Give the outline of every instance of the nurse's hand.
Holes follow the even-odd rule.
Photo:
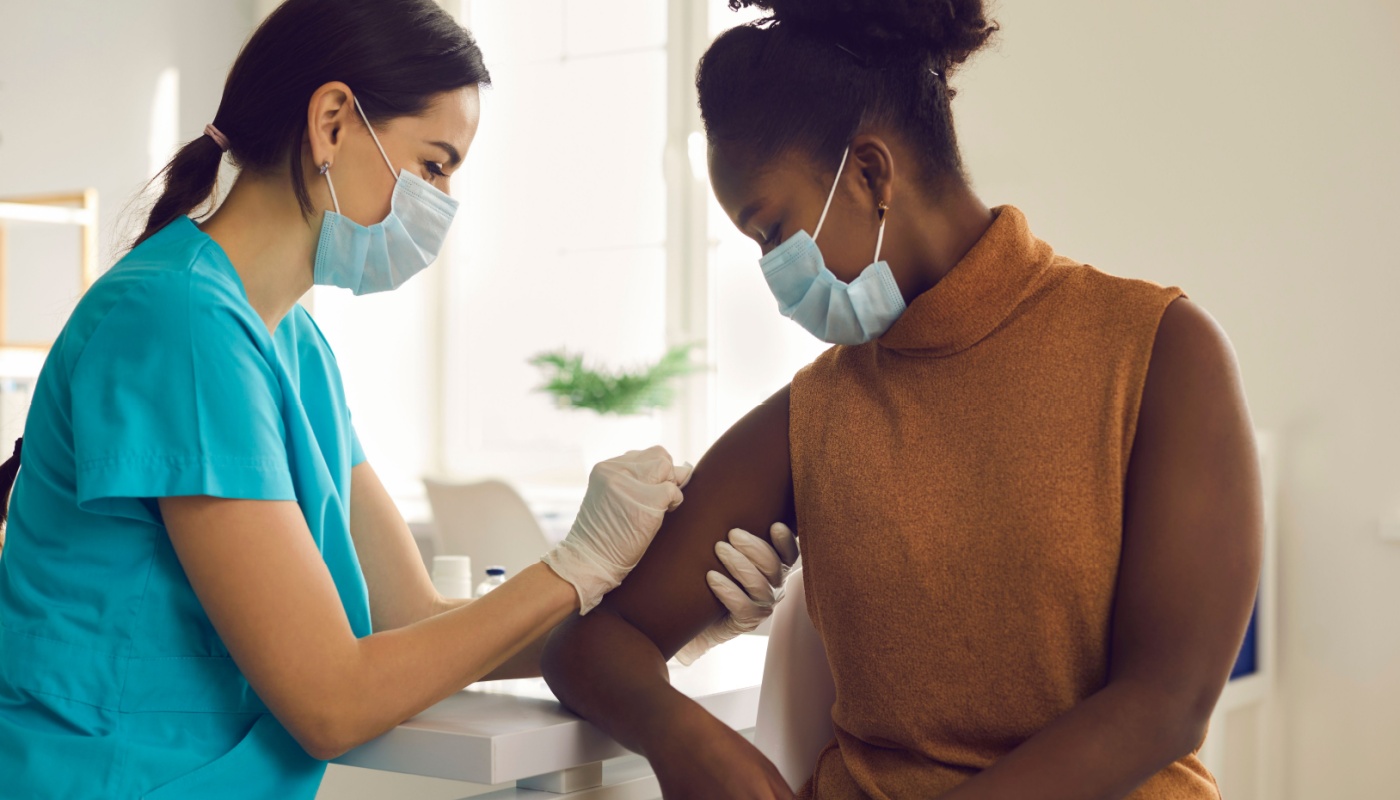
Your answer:
[[[567,537],[542,559],[554,572],[574,586],[578,593],[581,613],[586,614],[597,605],[605,594],[618,586],[640,559],[660,527],[665,514],[679,506],[683,498],[681,488],[689,478],[692,468],[689,464],[675,465],[666,450],[658,446],[642,451],[631,451],[622,456],[602,462],[593,468],[587,492],[578,515]]]
[[[707,573],[707,581],[712,592],[728,610],[729,614],[709,627],[677,653],[676,657],[683,665],[689,665],[714,646],[754,630],[770,616],[783,595],[783,582],[800,554],[794,534],[784,523],[774,523],[770,529],[772,544],[741,529],[730,530],[728,541],[718,542],[715,547],[716,555],[734,579],[717,571]]]

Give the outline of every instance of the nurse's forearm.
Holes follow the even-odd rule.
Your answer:
[[[542,655],[548,636],[547,632],[528,644],[520,651],[479,680],[485,681],[504,680],[527,678],[537,678],[541,676],[540,665]],[[438,598],[431,616],[450,612],[475,602],[471,599],[460,599]]]
[[[466,598],[444,598],[439,595],[433,603],[430,613],[423,617],[423,619],[449,612],[466,606],[472,603],[474,599]],[[417,619],[413,622],[421,621],[421,619]]]
[[[529,678],[538,678],[542,676],[541,667],[542,655],[550,634],[546,633],[532,641],[516,654],[484,676],[480,680],[487,681]]]
[[[541,563],[526,569],[482,599],[403,628],[376,634],[359,640],[353,657],[336,672],[333,690],[326,693],[336,705],[323,716],[316,756],[332,758],[377,736],[448,695],[496,671],[506,671],[514,658],[524,652],[578,608],[577,590]]]
[[[437,594],[430,587],[416,623],[358,638],[325,560],[306,531],[303,512],[294,502],[240,500],[193,496],[161,498],[160,507],[172,544],[195,593],[237,665],[262,700],[311,756],[330,759],[379,735],[441,699],[507,664],[580,606],[576,589],[542,563],[529,567],[484,598],[448,612],[425,617]]]

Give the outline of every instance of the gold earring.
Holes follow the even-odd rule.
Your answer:
[[[885,215],[890,207],[885,201],[881,200],[878,204],[878,216],[881,221],[883,221]]]

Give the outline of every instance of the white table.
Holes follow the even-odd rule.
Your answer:
[[[567,797],[576,800],[646,800],[660,796],[656,782],[644,760],[626,757],[630,753],[596,728],[563,709],[542,679],[478,683],[444,700],[386,734],[336,759],[338,764],[491,785],[516,782],[518,786],[482,796],[482,800],[518,800]],[[717,648],[688,668],[671,663],[672,684],[732,728],[745,731],[755,726],[767,637],[743,636]],[[618,759],[604,767],[603,761]]]

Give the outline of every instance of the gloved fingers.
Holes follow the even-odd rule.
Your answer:
[[[736,528],[730,531],[728,539],[730,544],[747,558],[762,575],[770,586],[781,586],[783,578],[783,564],[775,547],[758,537],[744,530]]]
[[[611,503],[604,503],[624,512],[628,507],[654,509],[658,511],[670,511],[679,506],[683,497],[679,490],[682,478],[688,479],[690,472],[688,465],[678,469],[671,461],[666,451],[658,446],[645,451],[630,451],[625,455],[603,461],[595,465],[590,475],[588,495],[595,498],[612,498]],[[590,505],[586,497],[584,507]]]
[[[674,478],[679,487],[683,489],[689,482],[693,474],[694,466],[687,461],[674,467]]]
[[[740,635],[743,631],[737,629],[733,627],[732,617],[728,616],[713,624],[681,649],[675,657],[683,666],[689,666],[716,645]]]
[[[676,481],[674,461],[668,451],[663,447],[657,445],[638,451],[630,451],[622,457],[615,460],[634,478],[649,483],[659,483],[665,481]]]
[[[711,645],[706,639],[707,632],[703,632],[700,636],[688,643],[675,655],[675,659],[683,666],[690,666],[710,649]]]
[[[728,542],[721,541],[714,546],[716,555],[736,582],[741,585],[749,597],[757,604],[772,604],[775,599],[770,580],[751,559],[748,555],[742,552]]]
[[[670,482],[661,484],[665,494],[667,512],[673,511],[683,502],[684,496],[679,486]]]
[[[800,549],[795,535],[789,526],[781,522],[776,522],[770,528],[770,533],[772,544],[785,566],[792,567],[800,556]]]
[[[594,470],[600,470],[606,473],[622,473],[642,483],[655,484],[670,481],[682,487],[688,482],[694,467],[687,462],[677,465],[664,447],[658,445],[642,450],[634,450],[596,465]]]
[[[717,571],[708,571],[706,578],[711,591],[730,613],[726,618],[736,628],[736,634],[752,629],[771,613],[747,594],[742,588],[727,576]]]

